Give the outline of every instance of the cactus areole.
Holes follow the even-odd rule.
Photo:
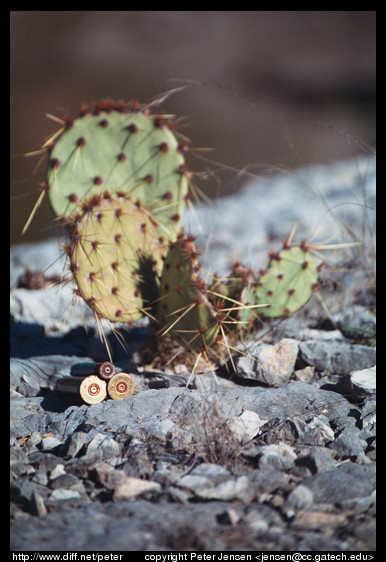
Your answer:
[[[91,111],[83,111],[78,118],[66,121],[62,131],[57,136],[50,148],[47,176],[49,201],[56,215],[66,222],[71,222],[80,211],[85,200],[95,195],[103,196],[104,193],[129,195],[133,201],[137,201],[151,212],[161,234],[169,239],[174,239],[179,229],[186,198],[189,188],[184,158],[177,139],[169,127],[166,119],[124,106],[111,103],[102,103]]]

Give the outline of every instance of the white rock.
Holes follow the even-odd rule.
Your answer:
[[[313,366],[308,366],[300,370],[298,370],[294,372],[294,376],[295,380],[298,380],[302,382],[310,382],[312,379],[314,375],[315,369]]]
[[[50,473],[50,479],[52,480],[64,474],[66,474],[66,472],[64,469],[64,465],[62,464],[58,464]]]
[[[87,446],[87,453],[94,452],[98,450],[102,450],[103,457],[105,458],[117,456],[119,454],[120,450],[119,444],[113,439],[101,433],[97,433]]]
[[[41,442],[41,446],[43,450],[45,450],[52,449],[61,444],[61,443],[62,442],[55,437],[44,437]]]
[[[286,499],[283,505],[283,510],[287,517],[293,517],[298,510],[306,508],[311,506],[314,500],[313,493],[309,488],[299,483],[290,493]]]
[[[65,501],[76,500],[81,498],[81,495],[79,491],[69,488],[68,489],[62,488],[58,488],[53,491],[49,499],[49,503]]]
[[[257,413],[252,411],[246,410],[239,416],[228,420],[227,424],[229,428],[232,432],[237,440],[242,444],[244,444],[250,441],[257,435],[261,432],[261,428],[268,420],[262,420]]]
[[[376,366],[370,368],[359,370],[354,371],[350,373],[350,377],[351,383],[354,387],[363,393],[368,394],[374,394],[376,391]]]
[[[245,503],[249,503],[254,498],[255,491],[251,485],[250,479],[245,474],[237,478],[233,478],[219,484],[213,488],[199,493],[200,498],[223,501],[228,501],[239,500]]]
[[[116,487],[113,496],[113,501],[122,501],[131,499],[147,492],[157,492],[161,490],[161,486],[156,482],[148,481],[133,477],[128,477],[127,479]]]
[[[177,483],[178,487],[189,489],[198,494],[204,494],[208,490],[212,489],[219,484],[231,478],[231,475],[228,470],[221,466],[213,463],[202,463],[194,468],[190,473],[181,477]]]
[[[297,341],[291,338],[283,338],[277,344],[273,345],[264,344],[259,342],[251,347],[248,353],[237,360],[236,366],[238,375],[245,378],[253,378],[270,386],[275,387],[280,387],[288,382],[294,370],[295,364],[297,358],[299,345]]]

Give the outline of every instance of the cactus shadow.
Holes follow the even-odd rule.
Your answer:
[[[82,330],[85,334],[85,330],[76,328],[63,336],[46,336],[44,326],[37,323],[15,322],[11,314],[10,331],[10,358],[27,358],[35,356],[56,355],[75,355],[84,356],[87,348],[87,337],[81,333]]]
[[[87,357],[96,360],[108,360],[107,350],[93,329],[86,329],[80,326],[72,329],[68,332],[57,336],[45,336],[45,327],[38,323],[15,322],[11,314],[10,327],[10,357],[24,359],[36,356],[46,356],[55,355]],[[106,335],[116,361],[129,359],[141,344],[146,341],[149,332],[146,327],[139,326],[128,329],[120,328],[120,337],[125,347],[123,347],[112,332]]]

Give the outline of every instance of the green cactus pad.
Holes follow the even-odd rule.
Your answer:
[[[257,303],[269,305],[259,309],[259,315],[264,318],[272,318],[286,316],[298,310],[309,300],[318,284],[318,272],[315,259],[309,251],[298,246],[285,247],[279,252],[271,254],[269,266],[259,277],[255,293]]]
[[[220,327],[216,321],[216,312],[206,296],[205,284],[197,274],[197,253],[193,242],[186,238],[179,238],[175,243],[171,244],[164,260],[164,264],[160,286],[160,299],[158,305],[157,317],[161,324],[163,333],[169,333],[190,350],[197,351],[212,345],[216,339]]]
[[[129,195],[133,201],[138,201],[150,210],[158,226],[160,233],[168,239],[174,240],[179,229],[186,198],[189,188],[185,170],[185,161],[176,138],[167,125],[167,121],[159,117],[149,115],[145,112],[134,111],[124,107],[105,103],[94,107],[93,111],[82,112],[81,116],[68,122],[51,147],[47,172],[48,196],[55,214],[70,223],[79,212],[85,200],[95,195],[122,193]]]
[[[104,198],[96,197],[84,202],[82,214],[76,219],[68,252],[70,259],[70,267],[78,288],[78,293],[95,312],[98,316],[114,322],[126,322],[133,323],[143,315],[143,310],[158,296],[157,279],[162,267],[162,259],[164,248],[158,237],[158,231],[148,212],[135,204],[127,197],[120,196]]]

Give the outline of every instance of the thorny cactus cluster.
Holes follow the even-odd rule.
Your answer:
[[[228,278],[202,279],[199,274],[198,254],[193,237],[185,234],[181,227],[182,214],[193,189],[192,174],[187,168],[184,156],[187,146],[185,139],[179,141],[170,116],[152,115],[149,110],[135,103],[129,104],[106,101],[89,108],[84,106],[77,118],[63,120],[63,126],[43,147],[49,154],[45,190],[57,219],[66,225],[70,238],[65,250],[69,258],[70,270],[77,286],[75,291],[95,313],[97,319],[104,318],[112,322],[134,322],[145,315],[150,316],[159,336],[169,335],[189,350],[200,354],[226,340],[227,335],[251,328],[257,318],[276,318],[292,314],[307,302],[318,284],[318,268],[311,252],[305,244],[297,246],[285,242],[281,251],[270,253],[268,267],[257,274],[239,263],[235,264]]]

